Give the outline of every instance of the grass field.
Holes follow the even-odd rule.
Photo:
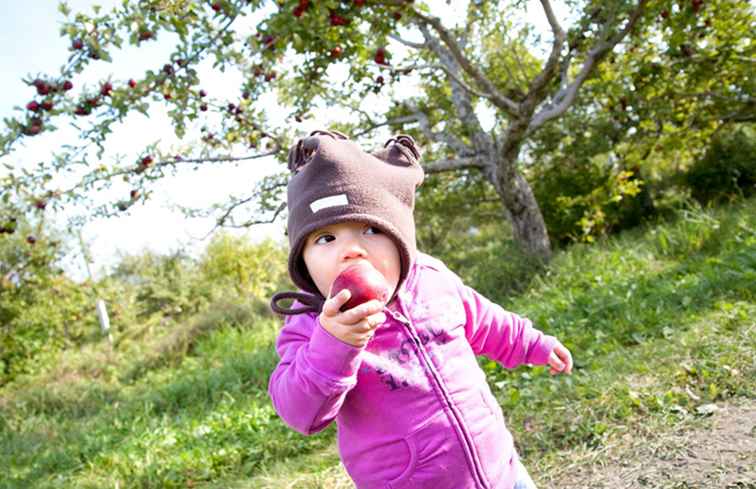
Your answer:
[[[649,225],[593,245],[577,245],[557,254],[547,270],[535,279],[528,290],[515,297],[491,297],[509,309],[530,317],[543,331],[559,336],[572,351],[577,365],[573,376],[550,377],[542,367],[507,370],[481,359],[522,454],[537,481],[544,482],[630,432],[659,430],[706,415],[710,403],[756,397],[756,331],[756,199],[710,210],[692,208],[667,221]],[[185,322],[167,327],[158,321],[134,327],[110,349],[106,342],[40,359],[34,374],[16,379],[0,391],[0,488],[216,488],[351,487],[340,466],[334,446],[334,428],[314,437],[304,437],[284,427],[273,411],[266,392],[268,376],[277,362],[273,346],[280,319],[260,312],[259,300],[209,310]]]

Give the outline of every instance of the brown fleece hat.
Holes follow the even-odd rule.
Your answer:
[[[381,150],[371,153],[363,151],[360,146],[339,132],[319,130],[300,140],[290,149],[288,159],[292,175],[288,184],[288,234],[290,245],[288,268],[293,282],[303,290],[321,296],[301,257],[307,235],[324,226],[349,221],[360,222],[375,226],[392,238],[399,250],[401,267],[398,289],[405,279],[416,252],[415,224],[413,215],[416,189],[423,181],[424,173],[419,163],[420,153],[413,139],[406,135],[399,135],[389,139]]]

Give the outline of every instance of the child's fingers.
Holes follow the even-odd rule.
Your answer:
[[[347,289],[342,289],[339,293],[332,297],[328,298],[325,302],[323,306],[322,313],[327,316],[337,316],[340,312],[340,308],[348,301],[351,296],[351,292]]]
[[[386,322],[387,318],[384,312],[380,312],[370,315],[366,319],[372,330],[374,329],[382,324]]]
[[[343,321],[348,324],[354,324],[368,317],[379,313],[383,311],[384,305],[383,303],[377,300],[371,300],[346,311],[343,314]]]
[[[563,365],[562,372],[566,374],[571,374],[573,363],[572,357],[570,351],[566,347],[562,346],[556,350],[556,352]]]
[[[548,363],[550,367],[550,374],[555,374],[563,371],[565,367],[564,363],[554,351],[550,355]]]

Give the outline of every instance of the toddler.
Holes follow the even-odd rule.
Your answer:
[[[417,251],[413,213],[415,191],[424,178],[419,151],[411,137],[403,135],[390,139],[380,151],[370,154],[336,131],[316,131],[290,149],[288,195],[289,274],[301,291],[278,293],[272,299],[272,309],[288,316],[275,346],[281,360],[270,377],[269,392],[276,411],[289,426],[308,436],[337,421],[339,453],[346,469],[358,489],[531,489],[535,487],[518,458],[501,410],[475,357],[482,354],[509,368],[524,364],[549,365],[551,373],[571,373],[571,353],[556,339],[533,328],[529,320],[504,310],[467,286],[440,261]],[[332,281],[346,266],[367,262],[382,274],[392,290],[388,302],[371,301],[342,312],[341,307],[349,300],[349,290],[330,292]],[[279,304],[285,299],[294,299],[290,309]]]

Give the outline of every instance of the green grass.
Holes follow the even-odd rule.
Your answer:
[[[578,245],[557,254],[549,269],[532,281],[528,290],[514,297],[494,297],[506,307],[530,317],[542,330],[558,336],[572,350],[577,365],[573,376],[550,377],[543,368],[508,370],[481,359],[522,454],[532,465],[536,480],[578,451],[596,450],[637,425],[662,427],[696,415],[699,405],[733,397],[754,397],[756,344],[754,330],[756,279],[756,199],[731,206],[712,210],[690,209],[668,222],[657,223],[590,246]],[[112,352],[105,343],[40,359],[35,374],[17,379],[0,391],[0,488],[227,487],[285,487],[298,480],[296,487],[349,487],[334,451],[334,429],[314,437],[303,437],[286,428],[274,413],[267,396],[267,380],[277,358],[272,348],[279,321],[262,313],[258,303],[247,305],[220,305],[186,323],[134,325],[132,336],[123,338]]]

